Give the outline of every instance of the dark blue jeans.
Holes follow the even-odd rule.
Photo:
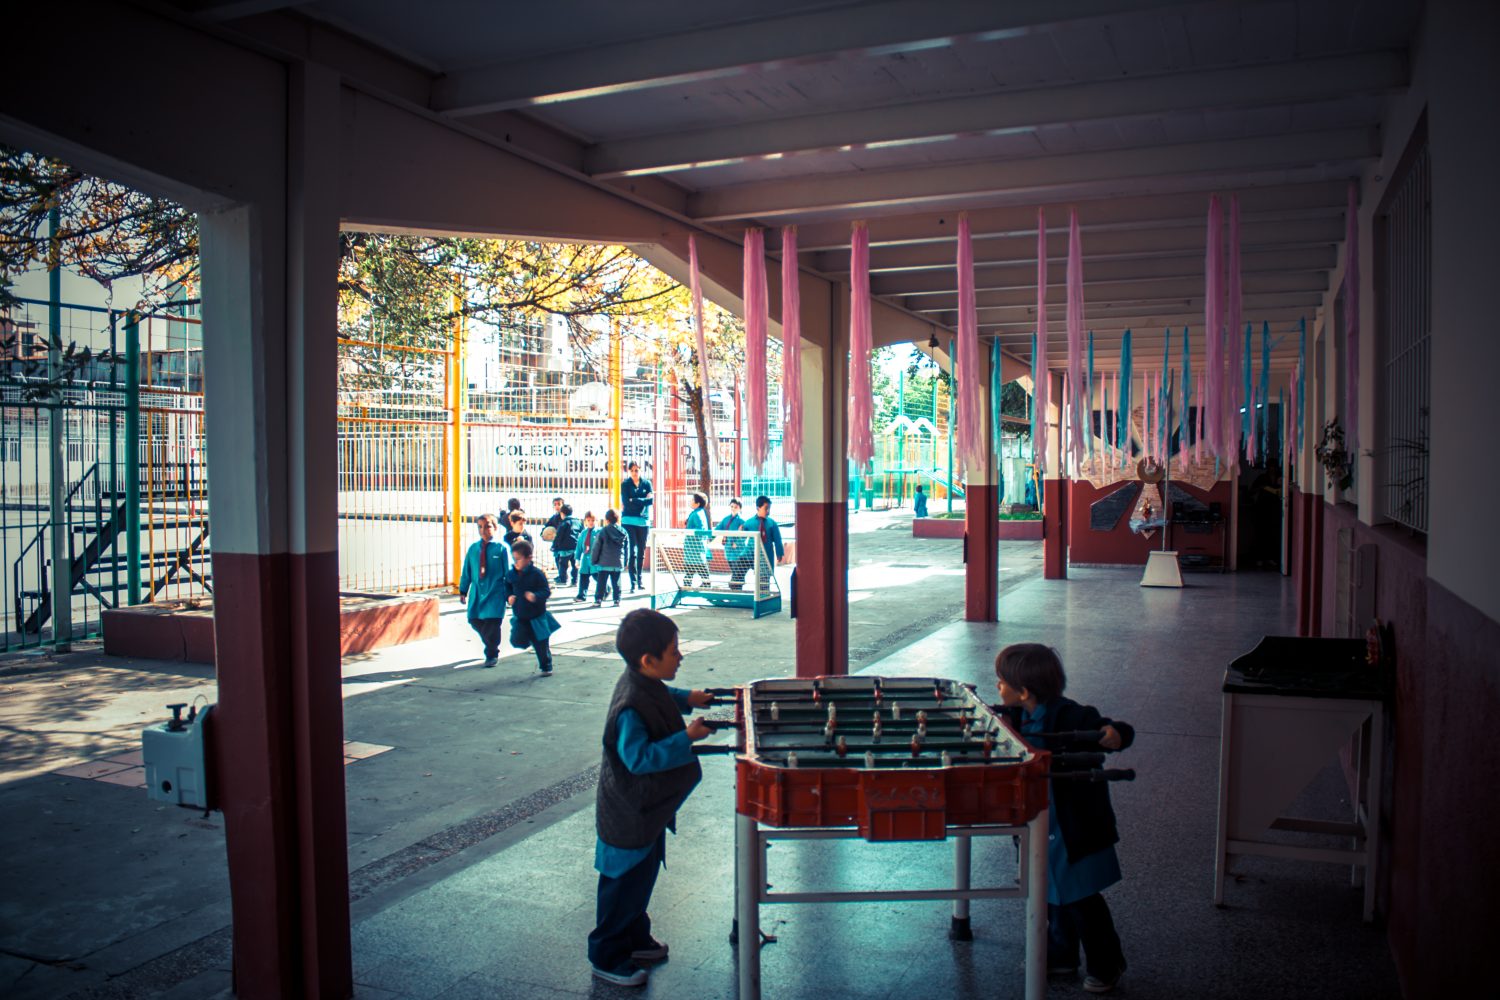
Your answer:
[[[622,572],[617,569],[604,569],[595,571],[594,576],[598,580],[595,598],[597,604],[604,600],[606,592],[612,584],[614,601],[618,602],[621,598],[620,577]]]
[[[492,659],[497,656],[501,637],[502,619],[483,619],[469,618],[470,626],[481,636],[484,648],[484,654],[487,659]]]
[[[613,971],[628,963],[632,951],[648,946],[651,941],[651,923],[647,909],[665,853],[665,830],[647,857],[616,879],[601,874],[598,881],[596,918],[597,926],[588,939],[588,957],[594,967],[607,971]]]
[[[554,556],[558,574],[554,582],[565,584],[569,582],[569,569],[574,565],[575,557],[570,550],[554,550]]]
[[[1105,981],[1113,981],[1126,969],[1126,963],[1108,906],[1101,894],[1096,894],[1068,904],[1048,906],[1048,922],[1049,940],[1047,966],[1052,967],[1076,967],[1079,963],[1079,944],[1083,947],[1088,974]]]
[[[587,597],[590,582],[593,575],[592,573],[578,573],[578,588],[576,597],[581,600]]]

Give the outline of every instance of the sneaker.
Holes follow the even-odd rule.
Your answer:
[[[602,600],[597,600],[593,603],[593,607],[597,609],[602,608]]]
[[[636,987],[645,985],[648,979],[648,972],[644,969],[629,962],[611,971],[603,970],[597,967],[590,967],[594,977],[613,984],[630,987]]]
[[[636,962],[649,961],[658,961],[666,959],[668,955],[668,946],[653,937],[648,944],[634,950],[630,956],[631,960]]]
[[[1119,983],[1122,973],[1118,973],[1108,979],[1103,979],[1090,975],[1085,977],[1082,988],[1089,993],[1106,993],[1112,991]]]
[[[481,665],[486,668],[493,668],[497,666],[498,662],[498,657],[487,657]]]
[[[551,663],[546,666],[539,669],[539,674],[543,677],[549,677],[553,674]]]
[[[619,607],[620,605],[620,600],[616,598],[613,602],[613,607]]]

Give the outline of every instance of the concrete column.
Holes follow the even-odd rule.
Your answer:
[[[975,452],[966,457],[965,516],[966,548],[965,619],[969,621],[998,621],[998,547],[999,479],[993,430],[993,408],[1000,404],[991,394],[991,357],[987,345],[979,351],[980,407],[980,434]],[[969,377],[960,371],[960,377]]]
[[[219,802],[225,816],[232,905],[237,996],[244,998],[296,996],[342,998],[352,995],[343,772],[336,522],[336,308],[340,86],[332,71],[294,66],[289,69],[285,196],[202,214],[205,371],[219,703],[210,729]]]
[[[1054,373],[1049,373],[1049,404],[1044,418],[1048,425],[1046,456],[1047,467],[1043,480],[1044,579],[1065,579],[1067,575],[1067,557],[1068,504],[1071,482],[1060,472],[1063,460],[1061,411],[1062,378]]]
[[[802,325],[805,333],[819,342],[804,338],[802,345],[802,373],[805,466],[796,488],[797,580],[796,667],[798,677],[848,673],[848,598],[847,425],[848,286],[802,281]]]

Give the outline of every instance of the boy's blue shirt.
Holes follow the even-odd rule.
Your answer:
[[[509,551],[506,545],[497,539],[487,543],[485,555],[486,564],[483,576],[479,572],[481,541],[472,543],[465,557],[459,583],[460,591],[466,598],[468,620],[503,619],[510,593],[507,580],[510,569]]]
[[[618,735],[617,750],[627,769],[636,774],[656,773],[692,763],[691,740],[684,729],[657,741],[651,741],[645,723],[633,709],[627,708],[621,711],[617,721]],[[655,848],[654,844],[638,849],[618,848],[597,838],[595,869],[607,877],[618,878],[645,859]],[[667,686],[668,691],[682,713],[690,713],[689,691]]]
[[[769,517],[763,519],[757,515],[745,520],[742,530],[762,532],[762,520],[764,520],[764,531],[767,556],[773,563],[778,562],[784,557],[784,547],[778,524]]]

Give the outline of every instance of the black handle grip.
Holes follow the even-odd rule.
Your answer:
[[[728,728],[737,728],[739,724],[734,719],[720,719],[704,717],[699,717],[698,721],[700,721],[712,731],[716,731]]]
[[[698,756],[717,755],[730,755],[738,753],[738,748],[732,745],[716,744],[694,744],[691,748],[693,753]]]

